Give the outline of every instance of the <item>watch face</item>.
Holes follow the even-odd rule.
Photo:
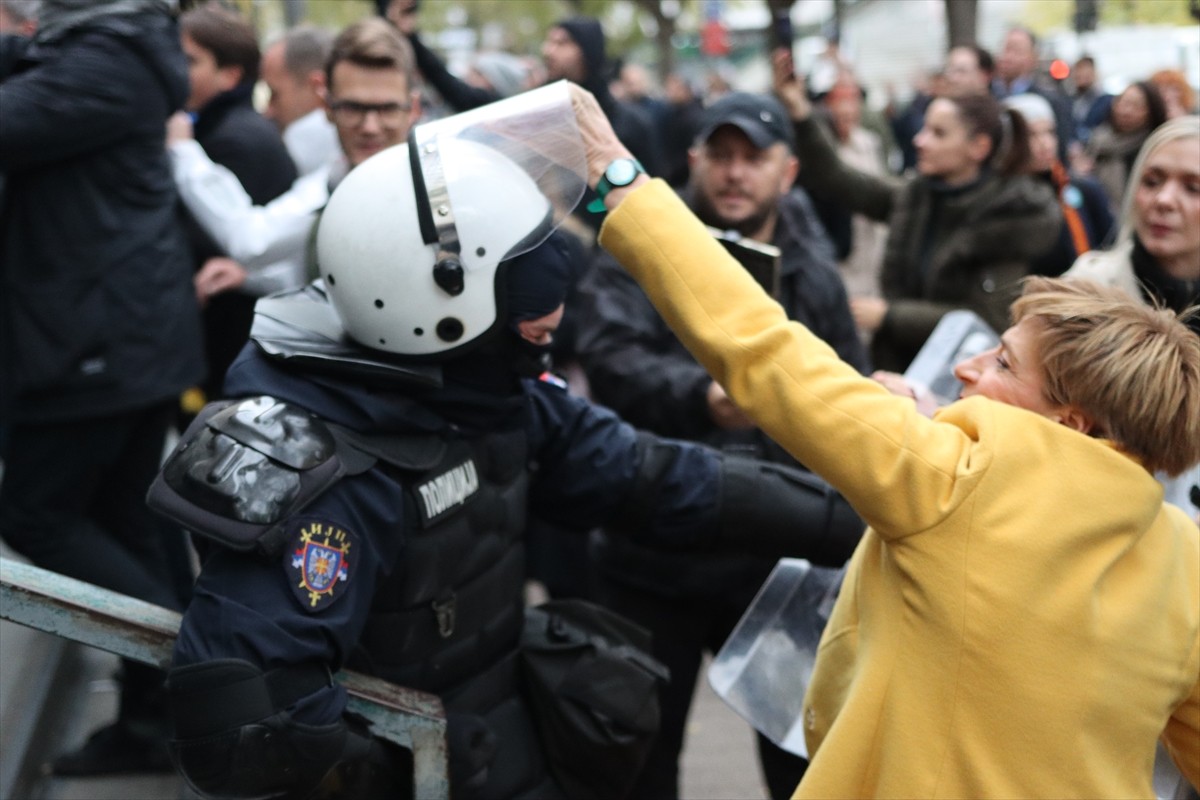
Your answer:
[[[605,175],[612,186],[623,186],[627,185],[633,181],[637,174],[636,168],[633,162],[627,159],[623,159],[612,162],[606,170]]]

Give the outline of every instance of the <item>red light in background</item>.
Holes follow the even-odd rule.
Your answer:
[[[1070,68],[1066,61],[1059,59],[1054,59],[1050,65],[1049,70],[1051,77],[1057,80],[1064,80],[1070,75]]]

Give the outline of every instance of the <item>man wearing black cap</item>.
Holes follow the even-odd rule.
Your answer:
[[[866,372],[868,359],[854,329],[844,288],[835,266],[833,249],[805,194],[792,188],[798,171],[791,126],[783,108],[770,96],[734,92],[707,109],[690,155],[691,176],[683,196],[699,218],[728,238],[743,238],[735,252],[756,252],[755,243],[772,245],[780,251],[777,275],[765,277],[791,318],[808,325],[849,363]],[[578,352],[595,398],[631,423],[661,435],[706,442],[725,450],[792,465],[796,462],[747,420],[676,339],[637,285],[608,254],[600,252],[583,286]],[[655,552],[620,537],[603,534],[596,539],[594,552],[602,601],[653,631],[655,655],[672,671],[671,683],[659,691],[663,717],[660,735],[632,797],[678,798],[678,762],[686,719],[702,654],[718,650],[774,565],[774,559]],[[772,797],[789,797],[806,765],[759,736],[760,757]],[[848,555],[844,544],[857,536],[850,522],[850,533],[824,551],[807,553],[809,560],[839,565]]]

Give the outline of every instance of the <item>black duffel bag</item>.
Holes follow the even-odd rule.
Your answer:
[[[669,670],[650,655],[650,632],[607,609],[578,599],[555,600],[527,610],[521,644],[522,670],[527,693],[548,761],[550,771],[571,800],[620,800],[633,785],[659,729],[658,682],[669,680]]]

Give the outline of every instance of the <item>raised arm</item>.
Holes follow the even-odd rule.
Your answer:
[[[458,111],[466,111],[502,99],[498,92],[473,86],[451,74],[439,57],[422,42],[418,34],[415,30],[409,37],[415,55],[417,68],[425,78],[437,91],[449,106]]]
[[[800,183],[825,197],[829,197],[849,209],[880,221],[888,221],[896,193],[903,184],[898,180],[866,173],[851,167],[842,161],[828,133],[815,117],[803,80],[795,74],[790,52],[779,48],[773,55],[774,91],[789,113],[795,126],[797,154],[801,164]]]
[[[663,182],[642,179],[605,197],[610,213],[599,240],[638,281],[666,321],[717,382],[726,387],[733,399],[767,434],[842,492],[863,517],[884,536],[899,536],[928,528],[967,498],[988,459],[971,446],[991,419],[980,401],[969,401],[942,412],[939,419],[957,421],[957,425],[923,419],[910,400],[894,396],[838,359],[830,348],[798,323],[788,322],[784,312],[715,240]],[[623,156],[620,143],[577,95],[577,113],[588,149],[589,177],[594,184],[610,159]]]
[[[328,199],[328,170],[322,169],[299,178],[289,190],[264,206],[255,205],[235,175],[228,169],[212,161],[196,141],[185,139],[171,143],[170,148],[174,177],[182,200],[200,225],[231,258],[251,269],[283,260],[302,257],[307,237],[319,211]]]

